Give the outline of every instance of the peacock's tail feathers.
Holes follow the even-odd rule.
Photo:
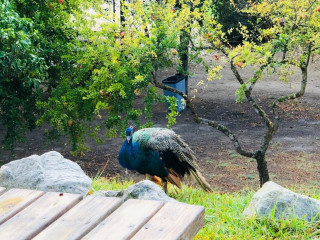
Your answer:
[[[191,174],[196,180],[203,189],[207,192],[211,192],[213,191],[210,185],[209,184],[198,170],[197,169],[195,170],[191,170],[190,172]]]
[[[164,128],[146,128],[138,131],[134,133],[133,137],[133,141],[138,143],[143,148],[149,148],[158,151],[171,151],[176,154],[180,162],[186,162],[194,168],[199,168],[195,162],[196,158],[193,152],[185,142],[181,138],[181,137],[171,130]]]
[[[196,162],[196,158],[194,153],[186,143],[177,135],[176,138],[177,145],[176,147],[176,151],[180,161],[184,161],[191,165],[192,167],[197,169],[198,167],[197,163]]]
[[[180,189],[181,189],[181,185],[182,179],[181,175],[180,175],[175,171],[172,169],[168,169],[168,176],[166,178],[167,181],[175,185]]]
[[[173,131],[169,129],[163,128],[145,128],[138,131],[133,134],[133,142],[138,143],[141,148],[150,149],[160,152],[171,152],[175,154],[180,163],[180,167],[185,165],[186,171],[185,173],[189,174],[194,177],[199,184],[205,191],[209,192],[213,191],[210,186],[200,172],[199,168],[196,162],[196,158],[194,153],[186,143],[182,139],[182,138]],[[181,188],[181,184],[182,180],[184,174],[179,174],[178,171],[168,167],[168,176],[166,180],[171,183]]]

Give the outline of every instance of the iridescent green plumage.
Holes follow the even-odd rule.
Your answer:
[[[191,175],[195,178],[202,188],[208,191],[212,190],[201,174],[198,166],[196,163],[196,158],[193,152],[181,138],[171,130],[164,128],[147,128],[139,130],[132,135],[132,129],[126,129],[126,134],[129,140],[124,142],[118,158],[121,165],[129,169],[159,177],[164,181],[171,182],[179,187],[181,186],[181,182],[185,174]]]

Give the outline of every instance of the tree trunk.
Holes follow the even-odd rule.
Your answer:
[[[256,163],[257,161],[257,166],[259,174],[260,183],[260,187],[262,187],[262,185],[270,180],[267,165],[267,163],[265,159],[265,153],[261,151],[258,151],[255,155]]]
[[[189,59],[188,55],[189,51],[189,36],[187,32],[183,30],[182,31],[180,37],[180,45],[178,50],[180,57],[182,73],[185,75],[185,83],[186,87],[185,88],[185,94],[188,95],[188,74],[186,74],[188,71],[188,67]]]
[[[116,0],[112,0],[112,4],[113,12],[114,16],[113,14],[113,19],[114,23],[116,20]]]
[[[121,3],[122,3],[121,0],[119,4],[120,8],[120,23],[123,28],[125,27],[125,22],[124,24],[125,20],[124,13],[123,12],[123,8],[122,10],[123,6]]]

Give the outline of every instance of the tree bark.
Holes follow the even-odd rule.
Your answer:
[[[181,66],[182,73],[185,75],[185,94],[188,95],[188,73],[187,75],[188,70],[189,56],[188,57],[189,49],[189,35],[186,31],[182,30],[180,37],[180,45],[178,51],[180,56]]]
[[[112,0],[112,4],[113,12],[114,16],[113,14],[113,20],[115,23],[116,19],[116,2],[115,1],[117,0]]]
[[[120,8],[120,23],[123,28],[125,27],[125,19],[123,11],[122,7],[123,9],[123,5],[121,4],[121,0],[119,4]]]
[[[265,158],[265,152],[259,151],[257,151],[254,158],[255,158],[257,163],[257,167],[259,174],[260,183],[260,187],[262,187],[262,185],[270,180],[267,166],[267,162]]]
[[[274,53],[267,63],[261,66],[259,70],[255,72],[251,85],[244,90],[245,95],[247,99],[252,106],[265,123],[267,128],[267,130],[264,136],[264,141],[259,150],[254,152],[249,152],[242,149],[236,136],[226,127],[214,121],[199,117],[194,108],[192,101],[187,94],[182,93],[182,92],[162,84],[156,81],[155,75],[153,75],[153,82],[155,86],[177,93],[185,99],[189,108],[193,114],[196,122],[206,124],[218,130],[226,135],[232,141],[237,152],[241,155],[255,159],[257,163],[257,168],[259,173],[260,187],[265,183],[269,181],[270,179],[267,166],[267,162],[265,156],[267,150],[274,135],[277,131],[279,126],[279,121],[278,104],[287,100],[299,98],[304,95],[307,83],[308,73],[307,69],[310,61],[312,45],[310,43],[306,56],[306,62],[301,61],[300,67],[302,74],[301,87],[298,92],[277,98],[272,104],[274,122],[272,122],[266,112],[255,101],[251,95],[251,92],[256,83],[259,79],[259,71],[263,71],[273,60]],[[231,59],[231,69],[241,85],[246,84],[233,64],[233,59]],[[228,56],[226,50],[222,52]]]

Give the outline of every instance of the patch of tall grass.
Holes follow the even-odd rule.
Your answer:
[[[183,186],[181,191],[169,186],[169,196],[174,198],[178,201],[196,205],[201,205],[205,207],[205,225],[198,233],[194,239],[199,240],[224,239],[244,240],[259,239],[309,239],[311,240],[320,239],[320,222],[315,222],[309,223],[303,220],[296,219],[286,220],[278,220],[271,216],[268,218],[254,218],[256,217],[247,218],[242,215],[245,208],[249,203],[254,193],[252,190],[235,193],[217,193],[219,192],[208,193],[191,187]],[[95,178],[91,186],[95,191],[100,190],[117,190],[124,189],[133,184],[133,181],[122,181],[118,179]],[[320,199],[320,192],[313,192],[312,197]]]

